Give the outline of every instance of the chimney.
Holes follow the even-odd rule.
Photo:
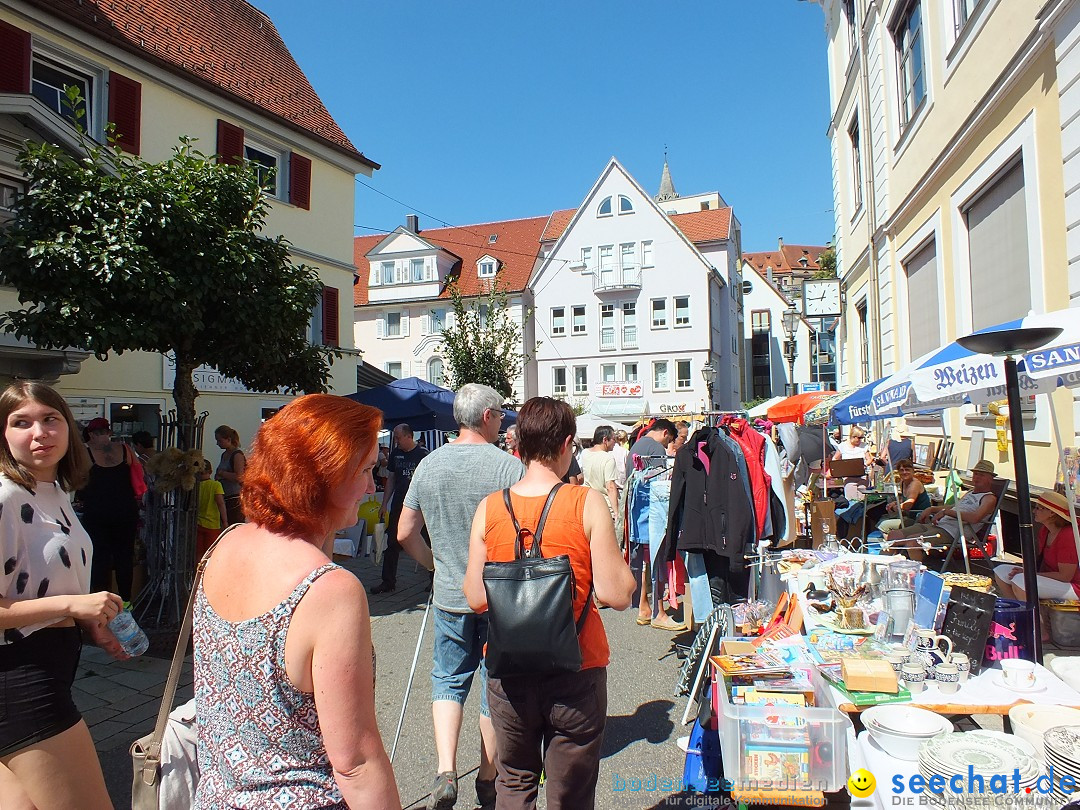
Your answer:
[[[774,273],[773,268],[770,264],[766,269],[766,274],[767,280],[770,285],[774,285]]]
[[[418,216],[414,214],[410,214],[406,216],[406,222],[405,226],[407,230],[415,234],[419,234],[419,223]]]

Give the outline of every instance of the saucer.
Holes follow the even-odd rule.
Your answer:
[[[1025,693],[1030,693],[1042,691],[1046,689],[1046,685],[1041,683],[1036,680],[1035,684],[1029,687],[1010,686],[1005,683],[1002,673],[998,672],[991,677],[994,684],[1009,691]]]

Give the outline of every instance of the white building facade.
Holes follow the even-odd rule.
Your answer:
[[[811,381],[812,353],[812,331],[806,321],[799,315],[794,336],[796,350],[792,375],[788,357],[787,347],[788,339],[784,325],[783,313],[789,309],[789,301],[766,276],[762,276],[750,262],[743,261],[743,288],[745,359],[746,378],[744,382],[745,400],[767,399],[800,391]]]

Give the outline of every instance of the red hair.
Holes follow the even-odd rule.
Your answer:
[[[328,523],[330,491],[349,476],[356,474],[358,458],[369,452],[376,442],[383,418],[381,411],[340,396],[314,393],[294,400],[262,425],[255,437],[245,470],[241,498],[244,513],[248,520],[275,533],[319,543],[332,528]]]

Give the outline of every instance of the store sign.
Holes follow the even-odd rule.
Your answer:
[[[639,382],[633,381],[631,382],[612,382],[602,383],[596,386],[594,395],[598,397],[642,397],[644,393],[643,383]]]
[[[825,390],[824,383],[820,382],[807,382],[799,384],[800,392],[804,393],[815,392],[821,392]]]
[[[236,379],[225,376],[212,367],[203,365],[196,368],[193,373],[193,382],[196,389],[201,393],[256,393],[247,388]],[[163,390],[172,391],[174,386],[176,366],[174,356],[168,354],[163,356]]]
[[[684,414],[689,413],[688,403],[669,404],[663,404],[659,405],[659,410],[661,414]]]

